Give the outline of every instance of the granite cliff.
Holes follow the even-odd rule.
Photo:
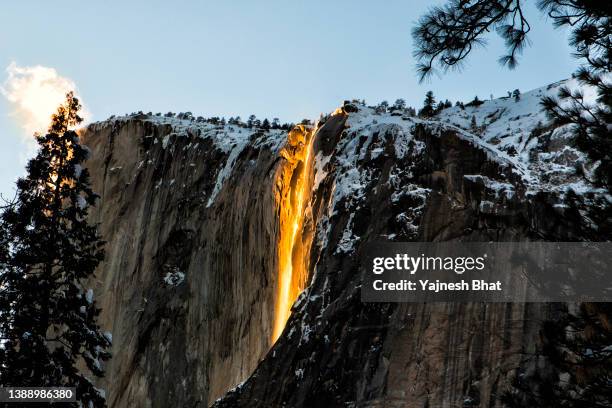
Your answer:
[[[605,192],[592,187],[576,168],[590,171],[581,153],[570,147],[563,129],[547,128],[542,117],[524,106],[545,92],[556,92],[555,85],[524,95],[522,103],[498,100],[461,111],[446,110],[430,121],[411,117],[402,111],[384,112],[351,101],[313,125],[299,125],[290,132],[138,114],[91,124],[82,134],[92,153],[88,166],[101,203],[92,215],[108,245],[106,259],[92,284],[102,310],[101,325],[113,333],[113,355],[103,384],[110,407],[214,406],[219,407],[372,407],[501,406],[500,395],[519,371],[543,369],[521,359],[524,355],[538,353],[539,322],[555,314],[555,304],[387,304],[361,303],[358,264],[365,243],[376,241],[445,241],[602,240],[610,237],[609,226],[588,210],[610,202]],[[482,126],[477,132],[463,122],[473,114]],[[288,321],[280,310],[292,308]],[[290,303],[278,302],[286,291]]]

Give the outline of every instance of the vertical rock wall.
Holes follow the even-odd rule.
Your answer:
[[[286,133],[192,124],[181,121],[131,117],[94,124],[85,131],[84,140],[94,153],[89,163],[94,189],[103,197],[92,218],[100,222],[108,253],[93,284],[102,310],[102,326],[113,332],[113,355],[104,384],[110,407],[214,406],[219,407],[369,407],[502,406],[501,398],[519,369],[532,371],[543,368],[524,361],[523,356],[537,354],[539,323],[550,315],[552,306],[544,304],[371,304],[360,302],[359,260],[363,245],[373,241],[504,241],[585,239],[581,218],[572,209],[560,209],[551,195],[529,191],[522,164],[476,137],[451,126],[390,114],[373,116],[366,108],[347,105],[330,116],[314,135],[312,193],[302,215],[301,231],[303,263],[308,271],[307,288],[298,299],[279,341],[270,349],[278,283],[279,233],[290,216],[283,204],[292,201],[291,192],[309,130],[302,128]]]
[[[545,360],[538,368],[532,359],[526,367],[524,357],[537,355],[540,323],[551,315],[549,304],[423,303],[362,303],[360,297],[361,276],[358,269],[364,244],[379,241],[519,241],[545,239],[562,240],[577,236],[572,219],[557,216],[551,205],[537,196],[528,199],[519,168],[470,136],[455,129],[410,118],[368,118],[360,115],[359,108],[348,106],[345,112],[333,116],[317,131],[315,150],[317,158],[312,206],[316,237],[311,254],[312,274],[310,285],[297,302],[282,336],[246,383],[226,395],[214,407],[490,407],[503,406],[502,397],[519,369],[536,370],[546,368]]]
[[[92,152],[88,166],[91,172],[93,188],[102,198],[91,219],[100,223],[102,236],[107,242],[105,259],[93,284],[99,305],[102,309],[101,326],[113,333],[113,359],[108,363],[106,379],[102,382],[110,407],[135,407],[206,406],[248,376],[270,347],[277,274],[277,250],[280,203],[289,192],[291,173],[299,163],[290,157],[300,146],[284,149],[283,158],[279,153],[287,134],[252,133],[239,152],[233,144],[228,152],[216,147],[226,142],[218,129],[183,128],[182,121],[159,123],[146,117],[133,117],[94,124],[84,130],[83,139]],[[232,159],[233,163],[221,186],[216,181]],[[247,128],[235,132],[251,132]]]

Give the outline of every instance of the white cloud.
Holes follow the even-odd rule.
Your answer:
[[[28,139],[32,140],[30,136],[37,132],[45,132],[50,124],[50,118],[57,108],[63,102],[67,92],[73,91],[77,94],[76,85],[71,79],[60,76],[54,68],[39,66],[20,67],[15,62],[11,62],[6,70],[8,77],[2,86],[0,86],[0,91],[13,107],[12,116],[14,116],[23,129]],[[80,114],[86,121],[90,116],[84,106]],[[83,101],[79,98],[82,105]]]

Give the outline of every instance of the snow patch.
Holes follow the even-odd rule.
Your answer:
[[[349,253],[353,251],[356,243],[360,238],[353,234],[352,227],[353,222],[354,218],[354,213],[351,213],[348,220],[342,236],[339,242],[335,252],[336,254],[341,253]]]
[[[91,304],[93,303],[93,299],[94,293],[93,295],[93,291],[91,288],[87,290],[85,298],[88,303]]]
[[[166,285],[175,287],[179,285],[184,282],[185,276],[186,275],[182,272],[177,270],[171,272],[167,272],[163,279]]]
[[[511,199],[515,193],[513,184],[501,182],[482,175],[464,175],[464,178],[478,184],[483,184],[487,189],[491,191],[495,194],[495,198],[500,198],[503,194],[507,199]]]

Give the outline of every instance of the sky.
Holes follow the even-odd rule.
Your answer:
[[[496,59],[504,54],[503,43],[495,34],[490,35],[487,47],[473,52],[461,72],[450,72],[420,85],[416,74],[411,31],[418,18],[432,6],[445,1],[403,0],[367,1],[352,0],[322,1],[128,1],[81,2],[66,0],[52,2],[31,0],[4,3],[0,19],[0,115],[0,194],[12,196],[14,181],[23,174],[27,159],[32,153],[31,122],[19,111],[31,105],[38,106],[44,101],[31,101],[22,86],[16,102],[15,81],[10,82],[9,75],[19,69],[24,78],[48,75],[47,86],[54,92],[67,84],[74,85],[86,108],[88,121],[104,120],[111,115],[137,111],[172,112],[188,111],[204,116],[278,117],[284,122],[296,122],[304,118],[317,119],[320,113],[330,113],[346,99],[364,99],[370,104],[402,97],[412,106],[419,107],[427,91],[432,90],[437,98],[467,101],[478,95],[481,99],[502,96],[517,87],[524,92],[570,76],[577,66],[567,42],[567,32],[556,29],[531,5],[528,10],[532,31],[529,38],[533,44],[524,51],[518,67],[511,71],[499,66]]]

